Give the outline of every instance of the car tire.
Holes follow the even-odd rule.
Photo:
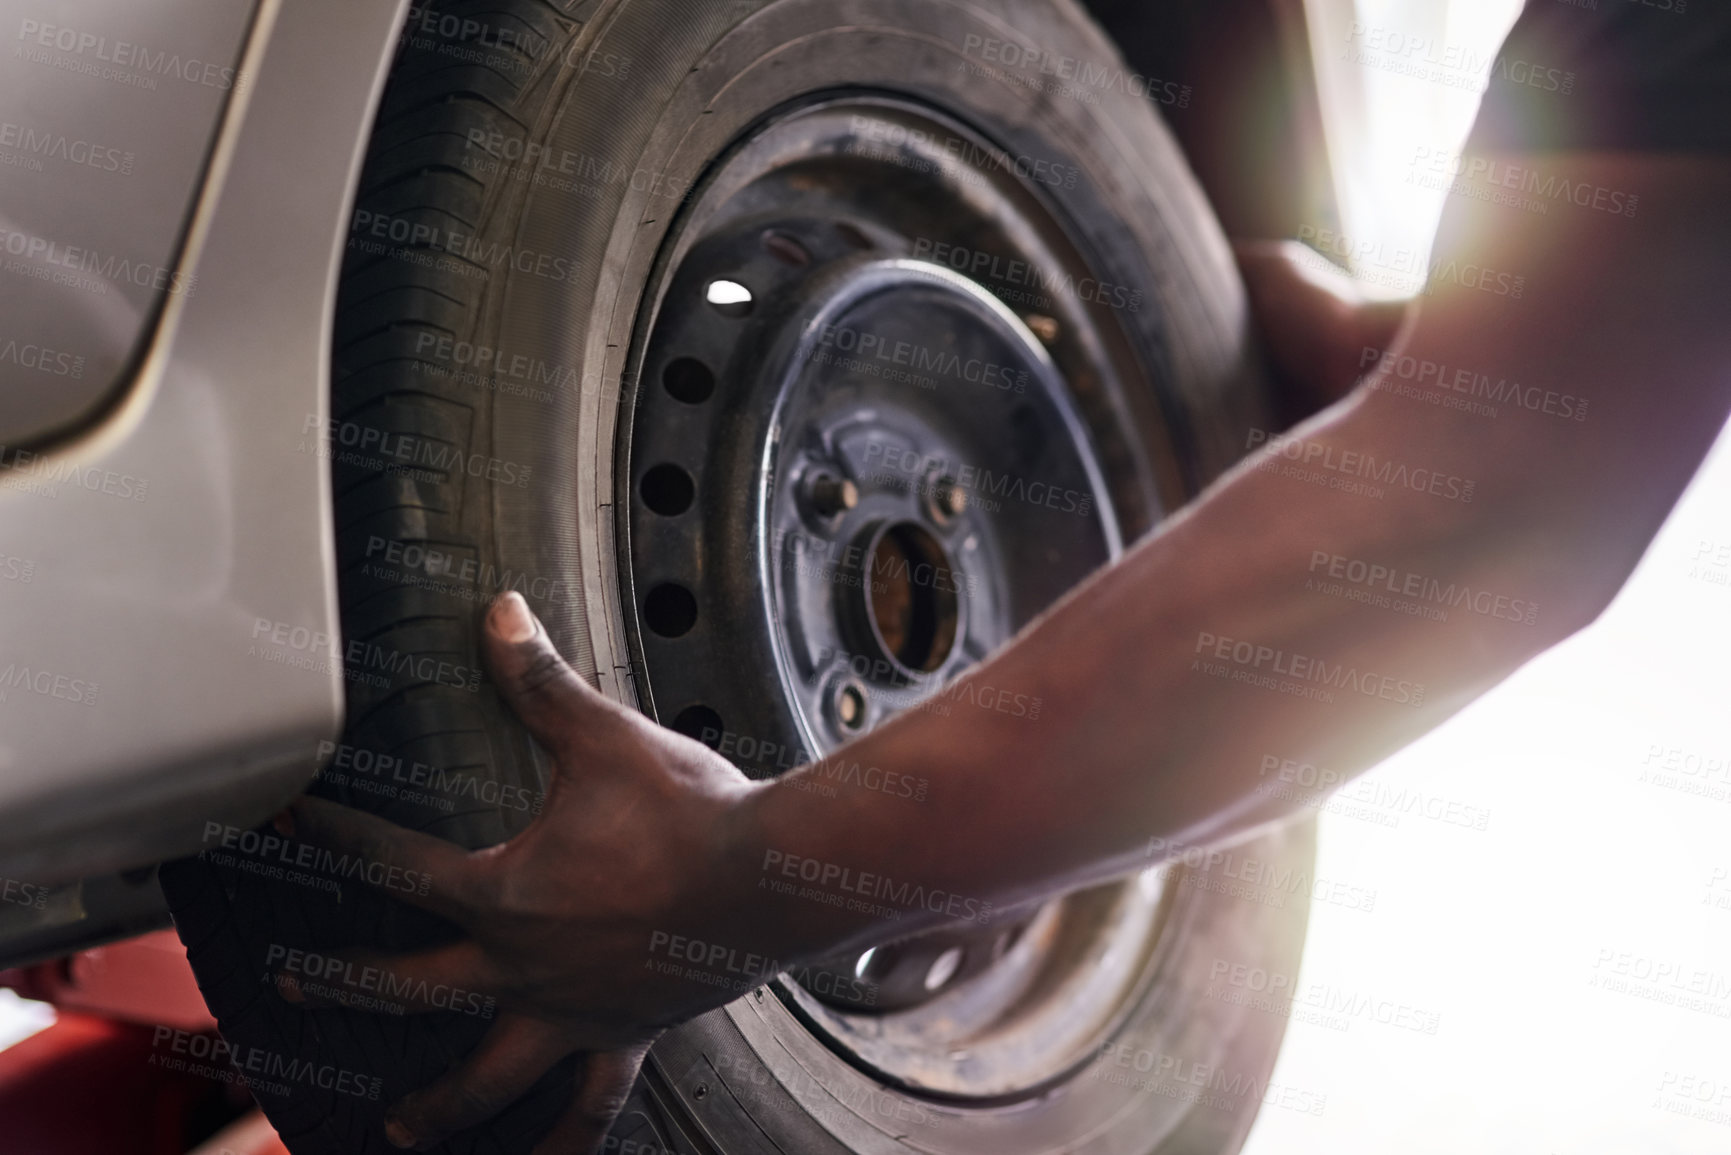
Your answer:
[[[631,348],[665,236],[715,160],[741,132],[803,94],[832,90],[892,92],[943,109],[1010,151],[1063,158],[1082,177],[1060,208],[1078,246],[1150,305],[1112,318],[1149,382],[1126,419],[1147,446],[1168,508],[1229,468],[1270,413],[1230,252],[1179,152],[1108,41],[1071,0],[436,0],[412,12],[368,151],[335,317],[332,457],[349,722],[338,748],[307,751],[313,792],[475,849],[512,837],[538,814],[548,766],[480,671],[479,628],[486,605],[503,588],[523,591],[572,665],[616,700],[647,706],[618,518],[632,405]],[[817,1036],[793,1004],[764,987],[663,1037],[608,1142],[617,1153],[878,1152],[1012,1155],[1045,1151],[1220,1155],[1238,1150],[1264,1096],[1286,1018],[1218,982],[1222,960],[1275,974],[1296,973],[1309,892],[1286,887],[1247,900],[1224,883],[1217,862],[1179,864],[1146,983],[1112,1035],[1087,1062],[1015,1103],[964,1103],[879,1079]],[[490,1026],[490,1006],[422,1017],[371,1013],[363,1006],[304,1012],[281,1000],[270,979],[288,950],[409,949],[450,938],[451,928],[285,842],[254,862],[201,856],[165,866],[162,884],[234,1068],[296,1155],[382,1154],[388,1103],[449,1071]],[[527,1152],[564,1109],[577,1063],[568,1059],[495,1119],[436,1148],[454,1153]],[[1298,823],[1243,850],[1285,878],[1308,877],[1314,829]]]

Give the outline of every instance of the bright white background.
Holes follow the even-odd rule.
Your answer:
[[[1453,721],[1371,772],[1383,784],[1491,811],[1483,833],[1407,814],[1395,829],[1328,812],[1321,816],[1318,877],[1378,891],[1373,914],[1315,903],[1299,987],[1321,982],[1441,1014],[1434,1037],[1355,1018],[1346,1032],[1292,1022],[1274,1081],[1328,1095],[1320,1116],[1264,1107],[1245,1155],[1508,1153],[1512,1155],[1723,1155],[1731,1150],[1731,684],[1731,480],[1731,435],[1725,435],[1613,607],[1594,626],[1535,661]],[[1363,62],[1367,28],[1386,45],[1399,33],[1432,38],[1420,60],[1491,59],[1520,4],[1503,0],[1310,0],[1312,35],[1348,235],[1374,253],[1426,247],[1444,197],[1406,180],[1416,147],[1458,149],[1478,105],[1474,91],[1389,70],[1386,53]],[[1641,779],[1655,747],[1720,760],[1717,772],[1676,773],[1672,786]],[[1700,983],[1706,1011],[1673,1005],[1691,982]],[[1627,991],[1593,986],[1594,978],[1615,974],[1625,954]],[[1680,978],[1641,981],[1662,967]]]
[[[1441,1014],[1435,1036],[1355,1018],[1346,1032],[1291,1022],[1273,1080],[1328,1095],[1319,1117],[1264,1107],[1245,1155],[1299,1155],[1397,1151],[1404,1155],[1723,1155],[1731,1149],[1731,583],[1731,570],[1694,561],[1703,541],[1731,546],[1731,436],[1725,435],[1616,602],[1596,624],[1531,663],[1492,694],[1371,772],[1386,785],[1491,811],[1485,832],[1405,814],[1395,829],[1324,812],[1317,877],[1377,890],[1373,913],[1315,902],[1298,986],[1326,983]],[[1677,773],[1674,780],[1716,790],[1714,798],[1641,780],[1654,746],[1719,759],[1717,772]],[[1614,976],[1623,953],[1630,973],[1670,966],[1676,981],[1625,979],[1636,994],[1590,986],[1596,975]],[[1641,995],[1684,995],[1699,980],[1709,1011],[1680,1008]],[[1688,1076],[1714,1122],[1671,1113],[1700,1099],[1678,1092]]]

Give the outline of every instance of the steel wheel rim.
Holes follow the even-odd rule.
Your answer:
[[[1074,272],[1002,275],[1005,245],[987,283],[958,274],[942,249],[895,220],[861,202],[786,194],[791,181],[824,190],[826,164],[887,177],[868,186],[906,198],[922,185],[945,210],[979,212],[1001,233],[1026,238],[1062,237],[1061,216],[1031,187],[1026,170],[955,119],[898,97],[838,93],[765,118],[713,166],[670,233],[649,291],[632,360],[635,406],[618,459],[632,501],[620,535],[641,697],[662,720],[719,748],[755,778],[782,772],[826,752],[901,708],[943,708],[943,683],[1001,642],[1056,593],[1120,552],[1122,536],[1113,495],[1133,483],[1111,465],[1123,446],[1098,453],[1069,381],[1124,375],[1100,356],[1111,322],[1052,292],[1032,301],[1023,286],[1077,284]],[[993,1103],[1033,1096],[1086,1063],[1140,999],[1170,895],[1164,872],[1056,900],[1016,927],[978,934],[987,963],[958,962],[923,1002],[884,1013],[829,995],[808,971],[772,984],[783,1001],[842,1057],[886,1083],[935,1097]],[[1045,429],[1062,429],[1072,458],[1042,489],[1086,497],[1068,501],[1069,570],[1050,566],[1043,598],[1008,587],[1009,564],[981,565],[968,554],[1007,553],[978,488],[955,510],[956,469],[926,470],[930,459],[997,477],[983,450],[928,452],[956,422],[895,397],[920,383],[852,361],[828,376],[810,371],[836,348],[860,308],[925,292],[930,313],[951,315],[947,342],[929,333],[912,343],[925,353],[959,344],[990,347],[997,375]],[[953,630],[945,636],[939,610],[903,605],[901,618],[821,587],[873,586],[886,537],[906,556],[932,549],[955,578]],[[862,451],[835,450],[848,408],[879,417],[878,463],[919,463],[900,489],[860,469]],[[770,671],[782,701],[756,713],[711,688],[731,660],[739,670]],[[719,627],[716,606],[748,603],[762,638]],[[815,573],[785,546],[790,529],[825,546]],[[936,613],[942,653],[902,644]],[[896,348],[894,305],[868,327],[881,347]],[[688,487],[648,485],[656,469],[683,470]],[[894,948],[927,964],[923,941]],[[920,602],[919,581],[889,602]],[[979,389],[966,371],[943,385]]]

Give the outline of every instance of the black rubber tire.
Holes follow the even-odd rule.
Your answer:
[[[612,512],[617,420],[632,392],[619,378],[660,238],[705,164],[754,119],[796,95],[841,85],[897,91],[947,108],[1011,151],[1062,157],[1083,175],[1065,204],[1079,240],[1113,282],[1143,289],[1153,306],[1119,318],[1154,384],[1136,420],[1171,449],[1163,468],[1189,493],[1230,465],[1268,411],[1248,344],[1244,300],[1224,242],[1178,152],[1136,85],[1112,81],[1066,95],[1043,74],[982,64],[967,38],[1015,39],[1053,55],[1119,68],[1116,51],[1070,0],[433,0],[406,34],[369,149],[336,322],[333,416],[340,422],[333,463],[343,624],[350,660],[346,752],[312,790],[473,848],[501,841],[531,821],[545,776],[541,757],[476,670],[479,614],[501,588],[522,588],[573,665],[621,701],[636,702],[616,569]],[[1127,1054],[1208,1065],[1232,1075],[1232,1091],[1151,1082],[1138,1057],[1119,1080],[1106,1058],[1014,1112],[929,1103],[873,1083],[810,1036],[774,997],[749,997],[673,1032],[657,1047],[614,1134],[618,1152],[1033,1152],[1236,1152],[1254,1115],[1285,1021],[1209,992],[1209,967],[1220,958],[1295,973],[1308,903],[1239,901],[1191,876],[1173,908],[1155,979],[1117,1041]],[[273,947],[416,946],[450,937],[450,928],[360,885],[333,892],[198,858],[166,866],[162,881],[206,998],[236,1054],[258,1062],[255,1096],[296,1155],[390,1152],[381,1130],[387,1103],[442,1074],[474,1045],[490,1021],[481,1014],[395,1017],[343,1009],[303,1013],[281,1001],[266,977]],[[438,1148],[463,1153],[527,1151],[565,1105],[575,1065],[567,1062],[491,1122]],[[1279,869],[1309,870],[1312,830],[1300,825],[1246,851]],[[492,159],[534,144],[552,173]]]

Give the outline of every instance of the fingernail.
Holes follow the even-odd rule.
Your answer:
[[[277,832],[286,837],[294,835],[295,825],[292,808],[285,808],[274,816],[272,823]]]
[[[527,641],[538,632],[539,626],[523,597],[515,591],[509,591],[496,600],[492,612],[494,628],[502,639],[513,644]]]
[[[394,1117],[388,1117],[385,1126],[385,1134],[388,1141],[394,1146],[401,1149],[409,1149],[415,1147],[416,1139],[413,1133],[401,1121]]]

